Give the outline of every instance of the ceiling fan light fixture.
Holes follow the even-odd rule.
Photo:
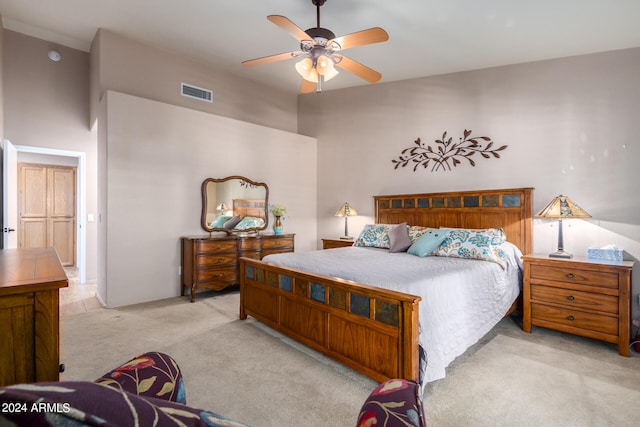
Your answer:
[[[307,57],[296,63],[295,67],[298,74],[306,80],[314,83],[318,83],[318,73],[314,66],[313,67],[313,62],[311,58]]]
[[[324,77],[324,81],[327,81],[335,77],[338,73],[334,65],[334,62],[332,58],[325,55],[320,55],[316,61],[316,68],[318,73]]]
[[[320,92],[322,83],[331,79],[339,73],[335,66],[339,65],[340,70],[345,70],[371,83],[376,83],[383,77],[380,73],[341,54],[343,50],[365,45],[387,41],[390,37],[381,27],[375,27],[338,37],[331,30],[321,27],[320,18],[320,7],[325,4],[326,0],[312,0],[312,4],[317,8],[317,23],[316,27],[303,30],[289,19],[281,15],[268,15],[267,19],[271,22],[287,32],[300,43],[299,51],[271,55],[241,62],[245,67],[285,60],[295,57],[302,57],[295,65],[296,72],[303,78],[300,93],[309,93],[313,90],[309,83],[317,83],[316,92]]]

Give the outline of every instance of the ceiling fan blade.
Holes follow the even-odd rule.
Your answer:
[[[315,92],[317,88],[317,84],[309,81],[305,79],[302,79],[302,85],[301,83],[300,93],[310,93]]]
[[[300,42],[304,40],[311,40],[310,36],[290,20],[284,16],[278,15],[270,15],[266,18],[276,25],[288,32],[295,39]]]
[[[343,50],[359,46],[376,43],[387,41],[389,37],[385,30],[379,27],[375,27],[369,29],[360,31],[336,38],[326,43],[330,45],[331,42],[335,42],[341,46],[340,50]]]
[[[289,59],[296,56],[296,52],[288,52],[286,53],[276,54],[244,61],[243,60],[242,65],[246,67],[250,67],[273,62]]]
[[[341,55],[341,60],[337,63],[335,65],[358,76],[359,77],[371,83],[376,83],[381,79],[382,75],[374,70],[360,63],[345,56]]]

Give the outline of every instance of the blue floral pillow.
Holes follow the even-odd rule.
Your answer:
[[[412,242],[414,243],[424,234],[431,230],[436,230],[436,229],[428,227],[418,226],[410,226],[409,229],[409,236]]]
[[[369,224],[364,227],[353,246],[360,247],[390,248],[389,230],[393,227],[395,227],[395,224]]]
[[[498,263],[503,269],[506,268],[507,257],[505,253],[499,246],[507,240],[502,229],[496,228],[482,230],[466,229],[449,229],[449,234],[435,251],[434,255],[439,256],[483,260]]]

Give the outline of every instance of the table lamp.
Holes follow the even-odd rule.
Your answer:
[[[564,251],[563,242],[563,236],[562,219],[580,218],[592,218],[589,214],[567,197],[562,195],[559,195],[552,200],[547,206],[535,215],[536,218],[550,218],[559,220],[558,235],[558,247],[556,252],[549,254],[549,257],[570,259],[573,255]]]
[[[344,236],[339,238],[344,240],[353,239],[348,234],[348,227],[347,218],[350,216],[356,216],[358,215],[357,211],[353,208],[351,206],[347,201],[341,207],[336,213],[335,216],[344,217],[345,221],[345,229]]]

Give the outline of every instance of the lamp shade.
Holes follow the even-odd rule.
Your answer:
[[[323,80],[327,81],[336,76],[339,72],[336,70],[334,60],[330,57],[325,55],[321,55],[316,58],[306,57],[296,63],[295,67],[298,74],[306,80],[317,84],[320,76],[322,76]]]
[[[356,216],[358,215],[357,211],[353,208],[351,206],[348,202],[345,202],[336,213],[335,216],[341,217],[352,216]]]
[[[318,73],[324,77],[324,81],[328,81],[337,75],[338,73],[334,66],[334,61],[330,58],[324,55],[318,57],[316,64],[316,69]]]
[[[224,211],[229,210],[224,202],[222,203],[216,207],[216,210],[219,211]]]
[[[559,195],[552,200],[549,204],[535,215],[536,218],[553,218],[557,219],[574,218],[591,218],[591,215],[589,214],[579,206],[567,197],[562,195]]]
[[[306,80],[314,83],[318,83],[318,75],[317,71],[314,66],[311,58],[307,57],[296,63],[295,67],[298,74]]]

